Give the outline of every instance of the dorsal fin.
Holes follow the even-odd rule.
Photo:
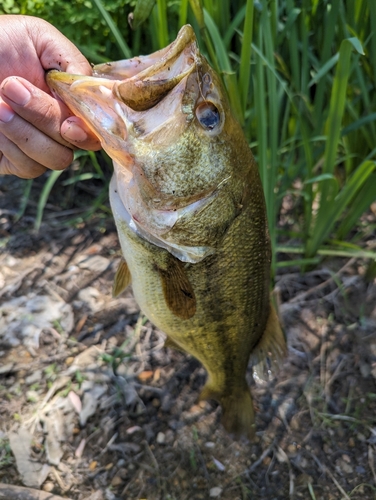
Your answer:
[[[166,269],[157,268],[161,278],[163,291],[165,300],[168,307],[173,313],[173,314],[182,319],[189,319],[196,313],[196,300],[193,288],[188,278],[182,262],[178,259],[171,255],[170,256],[167,263]]]
[[[113,285],[112,292],[113,297],[117,297],[121,293],[124,291],[131,282],[131,275],[127,263],[123,257],[120,262],[117,270],[115,276]]]

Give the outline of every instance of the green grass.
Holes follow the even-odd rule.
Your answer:
[[[112,60],[152,52],[173,41],[181,25],[189,21],[194,27],[202,50],[223,79],[233,111],[239,120],[257,159],[264,188],[273,250],[273,267],[294,264],[304,268],[315,264],[328,255],[347,255],[346,242],[355,245],[350,253],[375,260],[375,253],[358,246],[357,226],[361,216],[376,198],[376,111],[376,1],[360,0],[353,2],[342,0],[224,0],[137,0],[108,0],[78,1],[75,6],[58,0],[51,0],[51,5],[23,0],[6,0],[6,10],[45,17],[75,41],[91,61]],[[279,225],[281,204],[286,195],[292,196],[294,225]],[[42,194],[36,224],[38,228],[47,196],[58,175],[53,173]],[[132,32],[127,22],[127,16],[133,10],[138,28]],[[283,250],[286,260],[277,264],[276,253]]]

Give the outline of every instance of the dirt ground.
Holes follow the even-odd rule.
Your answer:
[[[45,178],[34,181],[24,215],[18,218],[27,182],[4,176],[0,181],[0,499],[56,500],[61,497],[74,500],[159,499],[163,500],[220,499],[310,499],[315,500],[356,499],[376,499],[376,282],[366,261],[338,259],[323,262],[319,268],[301,275],[296,268],[280,268],[275,283],[280,301],[280,313],[288,339],[289,353],[279,372],[266,381],[254,381],[249,367],[249,381],[256,406],[257,440],[252,443],[233,441],[220,426],[220,409],[213,404],[197,404],[197,397],[205,381],[205,371],[194,358],[163,347],[164,337],[139,311],[130,290],[114,300],[110,292],[120,254],[114,223],[105,206],[100,203],[95,214],[84,218],[89,202],[102,194],[103,185],[82,182],[66,188],[59,182],[51,193],[39,233],[34,230],[37,204]],[[376,216],[371,210],[360,224],[368,229],[361,236],[365,247],[376,247]]]

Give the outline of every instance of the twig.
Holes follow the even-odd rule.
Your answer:
[[[269,447],[263,452],[258,460],[252,464],[252,466],[247,470],[244,472],[251,473],[263,462],[263,461],[269,454],[275,445],[276,440],[273,440],[273,441]]]
[[[46,413],[48,410],[49,401],[55,393],[67,385],[71,378],[67,376],[63,376],[56,380],[51,387],[44,398],[42,402],[39,406],[37,410],[30,418],[25,421],[25,425],[30,426],[31,428],[31,432],[34,433],[36,425],[42,413]]]
[[[99,455],[100,456],[102,456],[114,442],[118,436],[118,435],[117,431],[110,439],[103,449],[101,451]]]
[[[143,444],[155,468],[159,475],[159,465],[149,445],[147,441],[146,440],[141,444]]]
[[[338,377],[341,374],[343,366],[347,364],[349,362],[348,361],[347,357],[344,357],[339,363],[333,374],[330,378],[331,379],[327,380],[324,388],[324,392],[327,398],[327,401],[330,397],[331,387],[334,382]]]
[[[134,387],[137,389],[143,389],[151,392],[155,394],[160,395],[166,392],[165,390],[160,388],[151,386],[149,385],[145,385],[141,383],[135,382],[133,382]]]
[[[54,495],[50,493],[30,488],[10,485],[8,484],[0,483],[0,500],[71,500],[66,497],[64,498],[60,496]]]
[[[295,486],[294,481],[294,476],[290,460],[285,451],[279,446],[278,447],[277,452],[279,456],[278,460],[284,462],[286,462],[289,470],[289,480],[290,478],[289,485],[289,494],[290,498],[294,497]]]
[[[66,486],[63,481],[59,473],[54,466],[51,469],[51,472],[59,486],[62,491],[64,492],[70,489]]]
[[[374,478],[375,483],[376,485],[376,475],[374,466],[374,462],[373,447],[370,445],[369,444],[368,451],[368,462]]]
[[[316,286],[306,291],[299,294],[295,297],[288,301],[289,304],[292,304],[300,302],[304,302],[308,296],[324,288],[331,282],[340,275],[357,260],[353,257],[341,268],[329,278],[323,282]]]
[[[21,287],[23,282],[27,277],[29,275],[35,271],[39,271],[44,269],[43,263],[39,263],[32,268],[31,269],[29,268],[25,270],[22,274],[18,276],[8,285],[3,288],[0,292],[0,298],[7,294],[12,295]]]
[[[22,370],[31,371],[36,368],[37,368],[42,364],[51,364],[55,362],[59,362],[67,358],[68,356],[67,351],[48,357],[44,358],[40,358],[40,357],[36,360],[32,362],[28,363],[22,363],[18,364],[13,367],[12,368],[11,373],[15,373]]]
[[[330,470],[326,467],[325,466],[325,471],[330,477],[336,486],[343,496],[345,500],[351,500],[350,498],[345,491],[338,482]]]

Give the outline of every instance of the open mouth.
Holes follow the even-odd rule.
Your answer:
[[[159,102],[186,76],[193,70],[197,57],[197,47],[196,40],[193,30],[190,26],[184,26],[179,32],[175,41],[167,47],[149,56],[141,56],[128,60],[94,66],[94,76],[96,76],[122,80],[115,87],[114,94],[123,102],[132,109],[136,111],[143,111],[149,109]]]
[[[116,98],[134,111],[143,111],[151,108],[159,102],[194,69],[198,52],[196,40],[192,27],[187,25],[180,30],[175,41],[166,48],[148,56],[141,56],[127,60],[102,64],[93,67],[93,76],[72,75],[54,70],[47,72],[47,82],[51,89],[66,102],[77,115],[79,111],[81,101],[74,102],[67,93],[68,87],[71,94],[80,95],[85,101],[85,93],[93,92],[96,87],[104,87],[111,91],[111,95],[104,96],[104,101],[110,97]]]
[[[145,136],[164,124],[175,112],[180,110],[186,97],[186,84],[188,76],[195,70],[199,56],[195,35],[191,26],[187,25],[180,30],[175,41],[166,48],[148,56],[142,56],[127,60],[97,65],[93,69],[93,76],[74,75],[53,70],[47,73],[46,80],[53,93],[62,100],[76,116],[80,117],[101,141],[102,146],[115,162],[126,165],[130,160],[123,157],[126,153],[125,141],[131,128],[133,133]],[[142,114],[158,105],[162,105],[152,113]],[[198,96],[192,96],[192,101]],[[168,100],[164,99],[168,95]]]
[[[166,48],[148,56],[142,56],[127,60],[98,65],[93,68],[93,76],[71,75],[63,72],[51,71],[46,75],[47,82],[54,94],[61,98],[74,114],[82,119],[100,139],[103,148],[114,161],[114,177],[111,190],[111,204],[130,228],[152,243],[165,248],[183,261],[198,262],[213,250],[206,247],[182,247],[166,240],[165,236],[181,217],[192,216],[209,206],[216,195],[216,187],[190,197],[161,196],[157,189],[146,180],[135,160],[130,144],[133,139],[153,143],[157,135],[159,145],[163,137],[170,141],[182,134],[188,122],[193,119],[195,106],[202,93],[199,72],[201,61],[194,32],[191,26],[187,25],[180,30],[175,41]],[[205,109],[198,108],[198,120],[212,127],[213,120]],[[153,203],[154,199],[159,199],[159,203]],[[142,195],[147,191],[147,196]]]

